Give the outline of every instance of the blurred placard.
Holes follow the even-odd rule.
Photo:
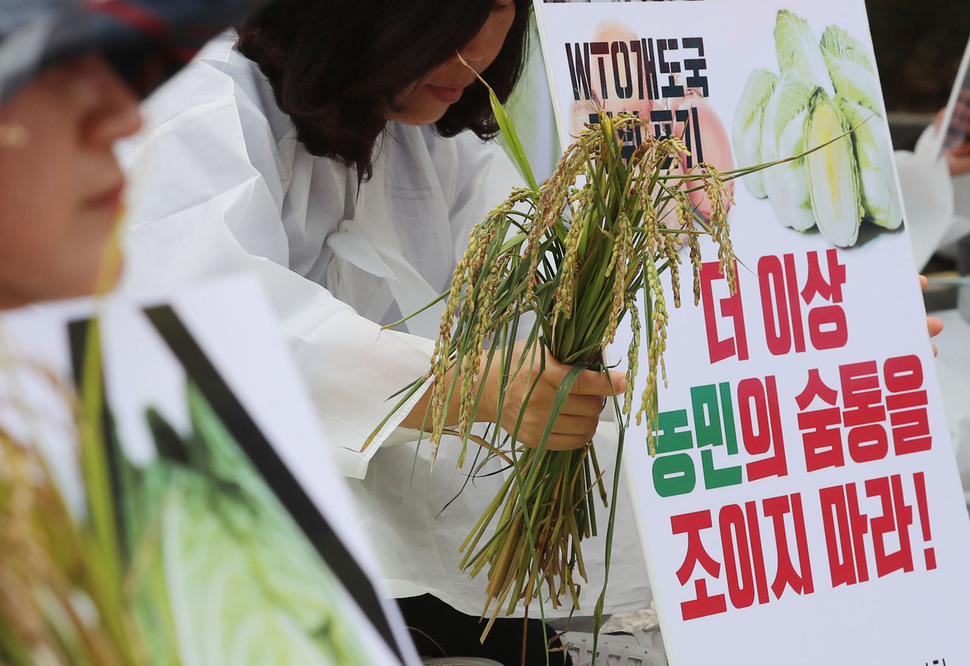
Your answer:
[[[96,386],[103,379],[105,436],[89,446],[103,446],[112,495],[112,513],[127,574],[128,602],[155,663],[332,665],[419,664],[397,606],[388,598],[346,488],[320,432],[312,406],[277,331],[268,303],[253,279],[235,279],[192,288],[148,305],[116,297],[98,304],[94,321],[90,303],[71,303],[4,315],[6,362],[0,387],[33,386],[21,395],[19,431],[36,436],[55,422],[51,435],[38,438],[80,520],[84,520],[86,489],[78,471],[75,445],[65,425],[63,399],[70,391],[36,390],[45,386]]]

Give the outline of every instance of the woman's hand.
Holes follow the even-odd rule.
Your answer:
[[[510,366],[515,375],[505,390],[500,411],[498,385],[501,368],[497,353],[487,377],[475,421],[496,423],[509,433],[516,432],[517,441],[536,449],[542,440],[557,392],[571,367],[557,362],[547,350],[542,358],[537,347],[525,357],[525,341],[519,341],[511,350],[512,357]],[[607,398],[613,394],[622,395],[626,389],[626,380],[623,372],[609,371],[609,379],[599,371],[584,370],[575,380],[555,422],[545,446],[550,450],[567,450],[581,447],[591,440]],[[429,425],[424,423],[431,392],[429,389],[402,422],[401,426],[420,429]],[[447,407],[446,424],[458,423],[459,398],[455,394]],[[452,371],[445,376],[445,383],[454,381]],[[480,387],[474,386],[471,391],[477,392]],[[484,372],[485,357],[481,365]]]
[[[498,367],[495,360],[486,382],[483,408],[493,422],[497,422],[508,433],[514,433],[518,424],[516,439],[527,446],[538,448],[546,428],[558,390],[572,367],[556,361],[547,350],[542,358],[540,349],[534,347],[525,358],[525,341],[519,341],[511,350],[512,357],[511,368],[513,372],[519,368],[505,391],[500,416],[498,408]],[[606,399],[614,394],[622,395],[626,388],[626,380],[623,372],[609,371],[609,377],[598,371],[584,370],[575,380],[555,422],[545,446],[551,450],[567,450],[581,447],[590,441],[596,429]]]

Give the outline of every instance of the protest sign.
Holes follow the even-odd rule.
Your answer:
[[[648,453],[649,434],[641,424],[627,430],[626,454],[667,649],[671,664],[881,664],[904,666],[963,663],[969,649],[959,610],[970,598],[970,524],[943,415],[920,292],[904,222],[863,0],[821,0],[808,5],[772,0],[724,2],[534,3],[562,141],[600,113],[634,112],[651,121],[655,135],[678,134],[690,152],[681,168],[687,173],[705,161],[722,170],[788,158],[835,139],[826,148],[735,182],[729,217],[737,262],[738,290],[732,293],[711,252],[699,270],[699,307],[691,307],[691,280],[683,279],[681,309],[666,286],[670,319],[666,358],[667,387],[660,390],[655,458]],[[611,357],[623,360],[631,338],[619,334]],[[702,193],[691,198],[702,218],[711,208]],[[644,138],[626,136],[631,151]]]
[[[968,40],[949,99],[941,120],[941,129],[936,154],[941,155],[970,140],[970,42]]]
[[[45,449],[65,494],[82,522],[91,511],[92,477],[79,475],[77,450],[65,401],[75,380],[84,404],[103,386],[103,436],[83,443],[103,449],[111,495],[111,516],[126,574],[126,604],[152,663],[219,664],[419,664],[397,607],[388,597],[356,515],[355,506],[319,430],[313,408],[276,329],[267,301],[252,279],[235,279],[198,287],[146,305],[115,296],[97,305],[70,303],[4,315],[4,364],[0,384],[5,394],[4,427]],[[29,385],[30,410],[12,394]],[[59,440],[31,437],[47,426]],[[40,390],[50,380],[63,390]]]

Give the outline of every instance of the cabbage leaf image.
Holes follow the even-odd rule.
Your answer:
[[[814,146],[820,146],[832,140],[838,139],[805,157],[807,167],[812,211],[821,232],[836,245],[846,247],[854,245],[858,237],[861,217],[861,208],[858,187],[858,170],[854,162],[851,143],[837,106],[822,89],[817,89],[810,102],[805,127],[805,143]]]
[[[830,95],[834,95],[831,78],[818,41],[808,23],[802,18],[787,10],[779,10],[774,33],[778,65],[781,73],[790,72],[803,82],[812,87],[822,87]]]
[[[762,131],[765,109],[778,81],[778,75],[766,69],[757,69],[749,76],[737,107],[732,128],[732,138],[737,158],[740,164],[759,164],[765,162],[762,153]],[[764,172],[758,171],[744,177],[745,184],[754,197],[763,198],[767,196],[764,184]]]
[[[898,228],[902,223],[902,209],[893,173],[891,147],[885,136],[882,124],[866,120],[877,118],[870,109],[839,95],[836,102],[847,125],[856,128],[851,136],[861,190],[863,211],[867,220],[881,227],[892,230]]]
[[[822,35],[820,43],[821,51],[835,90],[838,95],[866,108],[882,117],[881,108],[881,92],[878,87],[875,65],[863,48],[860,42],[843,29],[833,25],[826,28]]]
[[[778,82],[766,106],[762,130],[761,156],[764,161],[771,162],[805,152],[804,130],[814,89],[791,73],[785,73]],[[812,228],[816,223],[812,208],[809,189],[809,180],[805,176],[805,158],[801,157],[791,161],[782,163],[764,171],[764,189],[778,220],[784,225],[800,231]]]
[[[757,198],[767,198],[780,224],[801,231],[816,229],[836,247],[851,247],[859,243],[860,230],[894,230],[902,225],[902,210],[892,168],[891,144],[886,129],[875,63],[862,43],[836,24],[826,27],[819,40],[806,20],[788,10],[778,11],[774,34],[779,75],[764,69],[753,70],[736,106],[732,137],[741,163],[775,162],[795,155],[810,154],[743,177],[748,190]],[[810,152],[835,138],[839,139],[816,152]]]
[[[142,468],[120,459],[119,502],[125,544],[132,564],[134,615],[154,655],[176,645],[176,662],[189,666],[308,665],[361,665],[377,663],[366,647],[351,607],[353,600],[316,553],[237,444],[197,387],[189,382],[186,391],[193,429],[181,435],[157,412],[149,409],[146,414],[159,457]]]

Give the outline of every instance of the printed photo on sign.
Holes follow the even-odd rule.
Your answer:
[[[729,218],[737,279],[734,290],[707,242],[695,281],[681,277],[680,300],[687,304],[697,293],[700,307],[676,307],[668,271],[660,273],[669,320],[657,419],[651,428],[633,421],[626,435],[626,452],[669,661],[674,664],[944,663],[967,653],[956,609],[970,597],[970,527],[942,406],[916,270],[913,265],[864,2],[860,0],[826,0],[802,6],[780,0],[702,2],[534,3],[562,144],[587,123],[626,112],[649,120],[650,135],[680,137],[687,152],[677,166],[688,177],[708,163],[730,178],[734,169],[772,165],[730,181]],[[610,357],[625,360],[634,334],[621,325]],[[690,193],[696,219],[707,220],[712,204],[700,188]],[[634,132],[622,137],[631,155],[645,137]],[[907,628],[886,638],[904,614]],[[646,343],[640,345],[640,367],[648,366]],[[688,271],[692,258],[682,249],[679,258]],[[652,330],[646,319],[636,332]]]
[[[169,304],[142,306],[114,298],[94,320],[83,306],[14,315],[7,324],[10,339],[30,357],[79,387],[81,406],[101,405],[98,436],[84,440],[81,456],[104,460],[100,473],[109,489],[110,525],[125,574],[125,605],[152,663],[259,664],[410,664],[419,663],[396,606],[388,601],[354,514],[354,507],[316,426],[312,411],[275,331],[267,305],[251,281],[229,281],[173,296]],[[65,471],[66,495],[80,500],[80,516],[92,491],[91,466],[84,465],[85,475]]]

